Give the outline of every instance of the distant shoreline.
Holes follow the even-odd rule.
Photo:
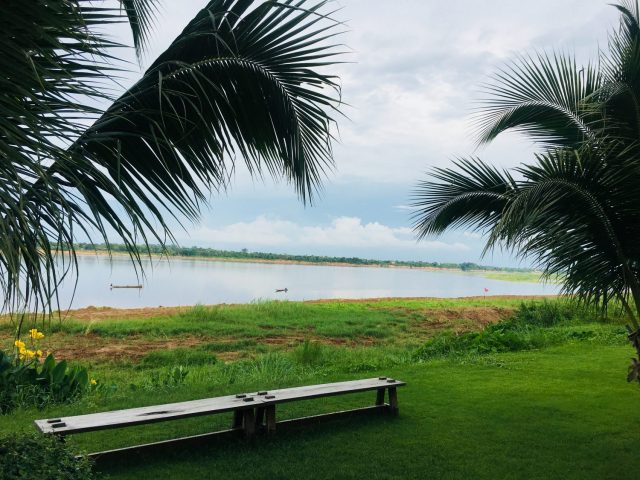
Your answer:
[[[143,258],[167,259],[192,260],[209,262],[232,263],[267,264],[342,267],[367,268],[406,269],[462,274],[489,275],[489,277],[505,277],[506,280],[510,276],[515,277],[522,274],[522,272],[512,272],[504,270],[485,270],[481,269],[469,270],[463,270],[455,268],[443,267],[420,266],[385,264],[381,263],[361,264],[342,262],[316,262],[297,260],[221,257],[190,256],[178,255],[163,255],[152,253],[149,255],[145,254]],[[111,252],[111,254],[102,250],[76,250],[76,255],[81,256],[97,256],[106,257],[110,255],[114,257],[128,257],[129,255],[123,252]],[[540,272],[533,271],[527,274],[533,277],[540,277]]]

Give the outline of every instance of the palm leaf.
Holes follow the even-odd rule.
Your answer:
[[[507,172],[502,172],[484,163],[478,159],[460,159],[453,163],[457,169],[434,169],[431,174],[434,180],[430,180],[419,183],[412,194],[413,200],[412,206],[419,210],[413,217],[415,229],[419,238],[441,233],[447,229],[464,226],[478,230],[484,229],[498,222],[511,197],[517,192],[517,184]]]
[[[153,26],[155,17],[158,11],[158,0],[119,0],[126,13],[132,31],[134,46],[139,59],[140,58],[148,40],[148,37]]]
[[[238,158],[256,175],[268,174],[291,181],[303,201],[310,201],[332,164],[332,126],[341,102],[337,79],[326,72],[339,52],[332,43],[340,24],[329,17],[325,2],[211,0],[141,78],[104,113],[92,108],[93,99],[108,99],[103,89],[113,72],[108,48],[117,46],[94,32],[127,16],[141,49],[152,22],[156,2],[124,2],[124,10],[96,6],[87,0],[38,3],[36,8],[11,0],[5,9],[15,29],[0,44],[3,85],[9,94],[0,100],[4,115],[0,122],[0,152],[7,161],[0,164],[0,177],[7,189],[2,205],[0,270],[6,302],[33,307],[51,307],[61,277],[74,268],[76,255],[56,253],[69,248],[79,231],[109,241],[109,232],[115,232],[129,248],[133,261],[141,261],[137,243],[147,244],[149,237],[162,244],[173,237],[164,216],[195,218],[211,190],[225,188]],[[91,127],[85,128],[87,118],[97,118]],[[43,27],[35,32],[28,27],[35,24]]]
[[[481,104],[476,115],[477,133],[480,143],[488,143],[505,131],[514,130],[525,134],[547,146],[575,146],[593,136],[594,122],[600,118],[591,109],[587,100],[598,92],[602,82],[600,72],[590,65],[579,68],[573,57],[557,54],[550,55],[539,54],[534,57],[522,57],[517,61],[505,67],[494,76],[493,81],[484,87],[488,97]]]

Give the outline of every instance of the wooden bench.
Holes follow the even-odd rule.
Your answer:
[[[75,416],[36,420],[35,424],[42,433],[57,435],[63,437],[71,434],[160,422],[197,416],[229,412],[234,412],[231,428],[227,430],[189,437],[91,454],[90,457],[103,460],[136,451],[167,447],[171,448],[180,444],[198,444],[214,436],[242,432],[246,438],[252,438],[258,430],[274,434],[277,425],[303,423],[325,419],[331,417],[374,411],[387,412],[397,416],[398,410],[397,387],[407,385],[401,381],[384,377],[299,387],[268,391],[263,391],[161,405]],[[357,409],[276,422],[276,405],[288,402],[376,390],[376,405]],[[385,403],[385,393],[388,392],[388,403]]]

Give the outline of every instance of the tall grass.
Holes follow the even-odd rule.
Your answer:
[[[612,325],[610,320],[588,309],[569,302],[545,302],[539,303],[523,303],[509,319],[488,326],[481,331],[458,334],[454,332],[444,332],[437,335],[414,353],[415,360],[423,360],[438,357],[493,353],[536,349],[573,341],[588,341],[620,345],[624,344],[626,331],[621,325]]]

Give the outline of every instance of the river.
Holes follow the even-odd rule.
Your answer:
[[[65,281],[60,291],[61,308],[83,308],[89,306],[104,306],[124,308],[230,303],[242,303],[270,299],[305,300],[343,298],[352,299],[382,297],[454,297],[483,295],[486,287],[489,295],[530,295],[553,294],[559,289],[556,285],[486,279],[478,275],[442,271],[396,268],[354,267],[249,263],[180,259],[158,259],[146,264],[146,278],[138,279],[128,257],[114,257],[112,261],[106,256],[79,256],[79,279],[74,292],[74,281]],[[143,289],[110,289],[110,285],[139,284],[145,285]],[[289,291],[276,293],[275,289],[285,289]]]

